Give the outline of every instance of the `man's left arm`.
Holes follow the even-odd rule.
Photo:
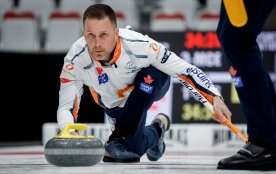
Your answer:
[[[148,46],[149,48],[149,56],[151,60],[151,65],[162,71],[167,74],[178,79],[195,97],[199,101],[204,104],[207,102],[211,104],[214,114],[214,119],[219,122],[223,121],[225,117],[230,119],[231,113],[228,108],[225,104],[221,95],[211,81],[204,72],[195,66],[190,64],[176,55],[176,54],[172,52],[166,48],[161,44],[151,39]]]

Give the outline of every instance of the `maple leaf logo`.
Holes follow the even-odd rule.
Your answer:
[[[148,75],[145,77],[144,78],[145,83],[150,84],[155,80],[153,79],[152,78],[150,75]]]
[[[101,67],[96,67],[96,70],[99,75],[102,74],[103,70]]]
[[[72,80],[65,78],[60,78],[60,82],[63,84],[71,82]]]

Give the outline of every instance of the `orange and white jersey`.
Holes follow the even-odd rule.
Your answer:
[[[75,42],[65,57],[64,64],[60,78],[61,83],[59,95],[59,105],[57,115],[59,127],[62,128],[69,123],[73,123],[77,118],[78,109],[82,92],[83,85],[88,86],[95,101],[104,108],[124,107],[127,99],[134,87],[134,80],[138,72],[143,68],[150,66],[150,65],[171,76],[179,79],[194,95],[201,103],[208,102],[212,103],[213,97],[216,95],[220,96],[218,91],[207,77],[201,70],[185,61],[156,41],[147,36],[128,29],[119,29],[119,40],[117,41],[113,57],[107,66],[90,58],[88,51],[87,45],[84,38],[82,37]]]

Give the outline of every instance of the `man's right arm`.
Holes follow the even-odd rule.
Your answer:
[[[60,78],[60,83],[59,100],[59,104],[57,112],[57,120],[59,128],[62,129],[68,124],[70,123],[74,123],[77,119],[79,106],[80,101],[83,90],[83,83],[78,76],[77,67],[69,62],[65,61]]]

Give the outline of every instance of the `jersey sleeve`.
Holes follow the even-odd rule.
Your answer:
[[[57,112],[57,120],[59,128],[62,129],[68,124],[70,123],[74,123],[77,119],[78,115],[79,105],[82,93],[83,93],[83,82],[80,78],[79,70],[78,72],[78,67],[74,64],[72,64],[65,56],[65,60],[64,63],[60,77],[60,81],[59,100],[59,104]]]
[[[213,104],[213,100],[214,96],[222,96],[215,87],[211,81],[204,72],[195,66],[187,62],[179,57],[161,44],[156,41],[152,39],[149,39],[149,45],[148,45],[150,61],[151,61],[151,65],[171,76],[178,79],[190,92],[194,97],[202,103],[208,102]]]

